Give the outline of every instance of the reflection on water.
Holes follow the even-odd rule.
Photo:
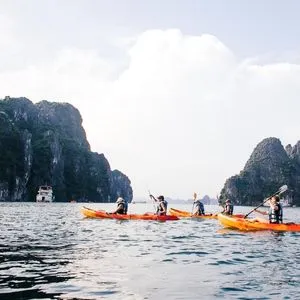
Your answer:
[[[299,299],[300,289],[300,260],[299,233],[250,232],[246,233],[221,228],[216,220],[202,220],[198,222],[188,219],[171,222],[98,220],[84,219],[79,212],[80,204],[36,203],[0,203],[0,299],[213,299],[217,298],[238,299]],[[299,223],[299,209],[285,210],[286,217]],[[152,206],[143,205],[131,206],[131,210],[137,212],[150,211]],[[93,204],[93,207],[112,210],[112,206],[108,204]],[[189,206],[177,205],[179,209],[190,210]],[[239,212],[248,212],[249,208],[241,208]]]

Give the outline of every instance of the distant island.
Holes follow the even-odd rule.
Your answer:
[[[78,110],[70,104],[45,101],[34,104],[27,98],[12,98],[8,96],[0,100],[0,201],[35,201],[39,186],[47,185],[52,187],[55,201],[68,202],[72,201],[81,202],[114,202],[119,195],[131,202],[133,193],[130,180],[127,176],[118,170],[111,170],[109,163],[103,154],[91,152],[82,123],[82,119]]]
[[[211,198],[207,195],[203,196],[205,197],[199,199],[203,204],[208,205],[217,205],[219,204],[218,200],[214,198]],[[193,203],[194,201],[194,199],[190,199],[186,201],[189,203]]]
[[[262,202],[262,200],[276,192],[281,185],[288,184],[288,190],[283,196],[290,205],[300,206],[300,141],[297,142],[295,146],[288,145],[284,148],[278,138],[271,137],[265,139],[258,144],[251,155],[244,168],[238,175],[233,176],[226,180],[225,184],[220,194],[220,201],[223,202],[227,198],[231,199],[236,205],[256,205]]]

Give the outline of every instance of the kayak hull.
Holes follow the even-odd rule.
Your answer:
[[[225,227],[227,228],[231,228],[243,231],[254,231],[263,230],[284,231],[300,231],[300,224],[291,223],[281,224],[273,224],[262,222],[256,221],[251,223],[251,219],[237,218],[233,218],[233,217],[221,214],[218,214],[218,219],[221,224]]]
[[[85,217],[89,218],[108,219],[129,220],[144,220],[165,221],[172,221],[179,220],[179,218],[175,216],[168,215],[164,215],[146,214],[129,214],[125,215],[119,214],[110,214],[103,210],[95,210],[85,207],[81,207],[81,212]]]
[[[169,213],[171,215],[176,216],[182,218],[189,218],[206,219],[218,219],[218,215],[216,214],[208,214],[196,216],[191,214],[190,212],[180,210],[172,208],[170,208]],[[245,216],[241,214],[236,214],[232,216],[236,218],[242,218]]]

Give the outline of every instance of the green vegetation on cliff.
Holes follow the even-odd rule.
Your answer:
[[[132,198],[132,190],[129,179],[120,171],[117,180],[104,155],[91,152],[89,144],[86,139],[86,135],[82,125],[82,119],[78,110],[69,104],[42,101],[35,105],[29,100],[25,98],[8,98],[0,101],[0,201],[34,201],[39,186],[47,184],[53,187],[56,201],[70,201],[68,200],[103,202],[114,201],[119,194],[130,202]]]

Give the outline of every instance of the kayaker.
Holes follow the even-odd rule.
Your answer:
[[[159,215],[166,215],[167,213],[167,206],[168,204],[166,200],[165,200],[163,195],[158,196],[157,199],[152,195],[150,193],[150,197],[155,201],[158,202],[157,207],[156,214]]]
[[[234,206],[233,205],[229,199],[228,198],[225,202],[225,206],[223,211],[222,212],[222,213],[227,215],[231,215],[233,214],[233,210]]]
[[[269,222],[273,224],[277,224],[282,223],[283,215],[283,211],[282,207],[280,203],[280,199],[278,195],[277,195],[273,197],[272,198],[269,202],[270,203],[269,218]]]
[[[194,202],[194,209],[195,207],[193,215],[198,216],[204,215],[205,213],[204,205],[203,204],[200,200],[201,199],[196,199]]]
[[[110,214],[127,214],[126,205],[126,201],[121,197],[119,197],[116,202],[117,204],[117,209],[113,212]]]

